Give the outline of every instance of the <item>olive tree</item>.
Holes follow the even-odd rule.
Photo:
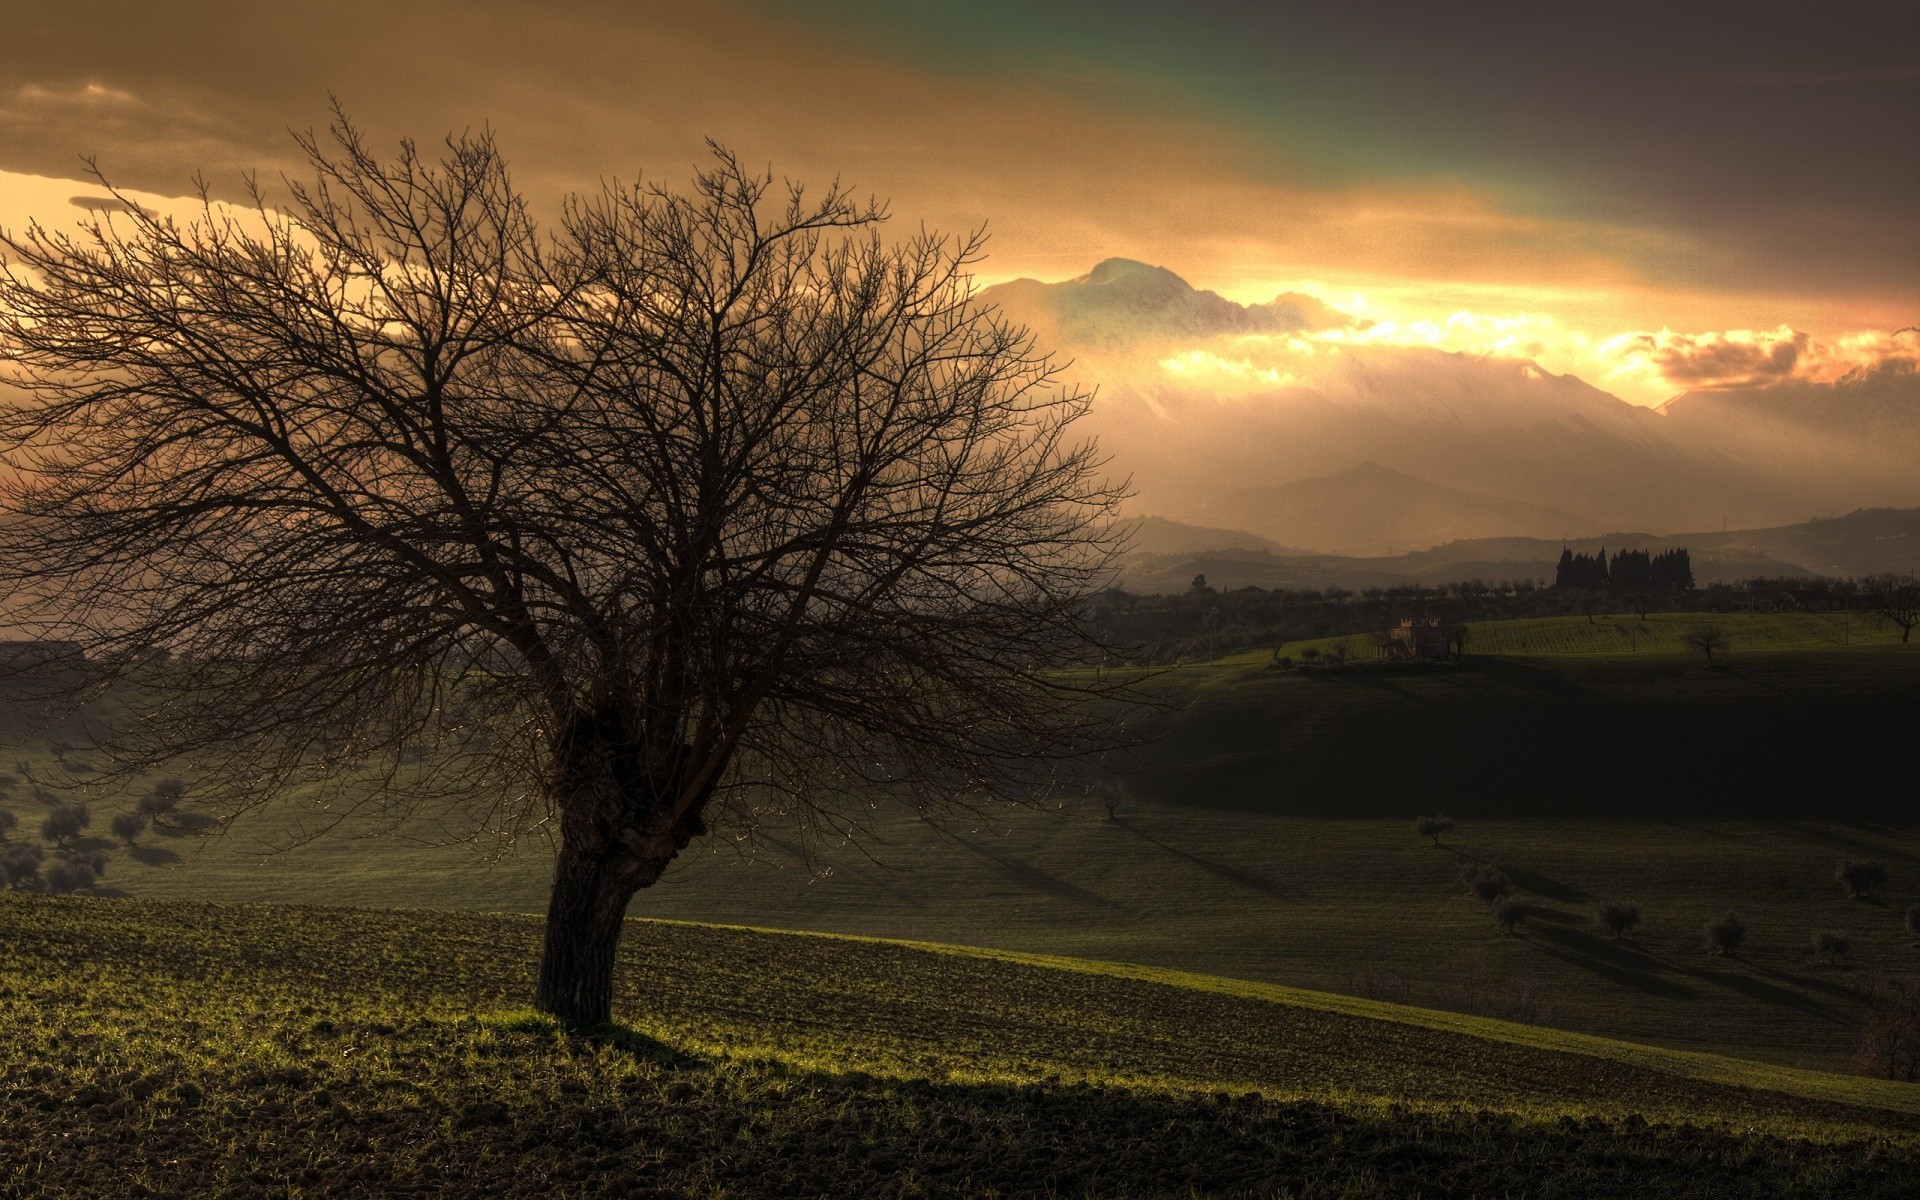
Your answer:
[[[1112,679],[1055,668],[1103,659],[1082,618],[1113,557],[1115,491],[1072,426],[1088,405],[1024,331],[974,299],[981,237],[883,236],[884,209],[835,187],[817,195],[749,169],[720,147],[686,190],[633,182],[570,198],[544,223],[515,188],[491,134],[454,136],[433,156],[408,143],[385,158],[342,116],[327,134],[300,137],[308,167],[226,207],[202,192],[192,220],[170,220],[128,204],[64,232],[36,225],[0,240],[0,355],[30,397],[0,413],[1,569],[16,624],[84,647],[86,685],[121,712],[110,747],[119,770],[192,773],[200,802],[229,815],[301,786],[316,812],[402,815],[433,800],[506,837],[542,826],[558,843],[535,1004],[576,1023],[610,1017],[614,952],[628,903],[698,837],[783,817],[814,833],[852,831],[884,796],[922,808],[1031,796],[1059,756],[1087,750],[1107,726]]]

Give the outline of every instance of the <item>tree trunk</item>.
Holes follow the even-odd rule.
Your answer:
[[[574,1026],[595,1027],[610,1021],[614,961],[628,903],[646,876],[637,860],[622,848],[610,848],[597,854],[564,844],[556,862],[534,1002],[536,1008]]]
[[[657,881],[676,855],[706,830],[702,815],[712,785],[685,794],[687,750],[676,746],[650,768],[638,752],[639,739],[628,732],[635,725],[613,710],[578,713],[559,740],[553,794],[561,831],[535,993],[534,1007],[576,1027],[597,1027],[610,1021],[614,964],[628,902],[637,891]]]

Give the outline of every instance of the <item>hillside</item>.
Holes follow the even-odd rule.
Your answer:
[[[1475,628],[1476,647],[1504,635],[1536,652],[1429,671],[1278,672],[1267,657],[1168,671],[1156,684],[1180,707],[1155,721],[1148,743],[1092,796],[1042,811],[998,808],[933,825],[893,806],[868,813],[865,850],[769,824],[750,846],[722,836],[701,845],[635,901],[635,914],[877,935],[1109,959],[1517,1017],[1549,1026],[1803,1066],[1844,1070],[1854,1049],[1862,994],[1876,973],[1920,974],[1920,956],[1900,924],[1905,906],[1920,902],[1920,835],[1907,794],[1883,783],[1906,772],[1911,729],[1920,718],[1920,646],[1846,645],[1841,623],[1812,616],[1739,617],[1726,670],[1659,646],[1659,621],[1546,622]],[[105,886],[131,896],[543,912],[550,850],[537,834],[517,848],[445,844],[467,828],[432,811],[392,832],[381,822],[348,823],[337,836],[288,847],[303,813],[295,800],[243,820],[224,839],[151,831],[131,850],[91,838],[110,859]],[[5,781],[0,796],[29,840],[47,805],[65,800],[60,761],[79,767],[84,756],[13,728],[5,760],[32,768]],[[1460,881],[1463,867],[1499,865],[1540,916],[1517,936],[1504,936]],[[1891,880],[1876,904],[1847,900],[1833,879],[1844,858],[1882,860]],[[1751,942],[1737,962],[1703,952],[1701,922],[1731,908],[1743,915]],[[1647,920],[1628,944],[1607,942],[1594,923],[1598,904],[1634,900]],[[1459,818],[1460,830],[1438,849],[1409,832],[1413,816],[1438,809]],[[1814,960],[1807,938],[1823,927],[1850,931],[1854,953],[1838,965]],[[128,800],[94,797],[96,832]],[[1100,801],[1110,791],[1120,806],[1110,822]]]
[[[1169,521],[1155,525],[1156,537],[1140,545],[1120,566],[1121,586],[1140,594],[1183,592],[1195,574],[1204,574],[1218,588],[1263,587],[1267,588],[1388,587],[1404,582],[1441,583],[1475,579],[1551,579],[1562,547],[1590,555],[1599,550],[1689,548],[1697,583],[1703,586],[1755,578],[1860,577],[1873,574],[1920,572],[1920,509],[1864,509],[1838,516],[1771,528],[1697,531],[1658,536],[1643,532],[1582,533],[1572,537],[1487,536],[1446,540],[1418,550],[1421,538],[1410,536],[1425,518],[1402,520],[1400,554],[1351,557],[1282,549],[1257,534],[1227,530],[1193,530]],[[1321,479],[1274,491],[1309,495],[1329,482]],[[1302,535],[1310,522],[1296,513]],[[1365,498],[1348,496],[1349,503],[1365,505]]]
[[[923,946],[699,926],[635,923],[622,950],[614,1031],[573,1038],[517,1005],[538,938],[536,920],[490,915],[70,901],[0,897],[1,1176],[11,1196],[214,1193],[240,1197],[318,1194],[818,1195],[1599,1196],[1728,1192],[1892,1198],[1920,1179],[1920,1103],[1911,1087],[1806,1073],[1204,977]]]
[[[1333,474],[1271,487],[1244,488],[1227,494],[1201,511],[1244,524],[1271,539],[1280,537],[1336,555],[1392,554],[1378,540],[1381,530],[1390,530],[1402,548],[1424,547],[1461,539],[1497,535],[1556,537],[1591,526],[1590,520],[1538,505],[1525,504],[1443,486],[1369,461]]]

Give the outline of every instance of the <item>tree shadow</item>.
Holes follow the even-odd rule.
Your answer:
[[[1407,688],[1376,670],[1364,667],[1357,667],[1338,672],[1330,671],[1321,673],[1330,677],[1338,676],[1341,683],[1389,694],[1414,704],[1429,705],[1435,703],[1431,697],[1423,696]]]
[[[173,838],[202,835],[220,823],[218,818],[204,813],[175,812],[167,814],[164,820],[155,820],[149,827],[151,833]]]
[[[568,1029],[571,1036],[596,1045],[617,1049],[635,1059],[667,1067],[686,1068],[706,1065],[706,1060],[617,1021],[599,1025]]]
[[[1584,926],[1588,923],[1586,917],[1539,905],[1529,905],[1527,918],[1528,922],[1543,922],[1548,925],[1564,927]]]
[[[1477,673],[1535,699],[1544,699],[1558,702],[1588,704],[1598,700],[1597,693],[1542,668],[1511,659],[1481,656],[1470,661],[1470,669]]]
[[[1572,885],[1559,882],[1534,872],[1502,863],[1499,867],[1515,884],[1526,890],[1542,897],[1569,904],[1587,904],[1597,901],[1593,895]]]
[[[1257,873],[1196,855],[1173,846],[1151,835],[1123,818],[1118,817],[1111,823],[1124,828],[1136,836],[1189,863],[1215,876],[1244,887],[1277,897],[1293,894],[1292,890]]]
[[[1698,996],[1693,989],[1660,973],[1659,960],[1619,943],[1608,942],[1588,932],[1564,927],[1538,926],[1527,941],[1540,952],[1587,971],[1617,985],[1666,999],[1693,1000]]]
[[[1856,1002],[1865,1002],[1866,996],[1861,990],[1848,984],[1775,970],[1749,961],[1748,968],[1759,975],[1830,996],[1837,1000]],[[1829,967],[1852,971],[1854,967],[1850,965]]]
[[[1841,1023],[1845,1018],[1834,1012],[1832,1006],[1818,999],[1801,994],[1758,976],[1762,974],[1799,983],[1797,978],[1768,971],[1735,956],[1723,956],[1727,961],[1739,962],[1755,975],[1708,967],[1681,968],[1691,977],[1764,1003],[1792,1008],[1830,1023]]]
[[[963,846],[991,864],[1012,881],[1026,888],[1089,907],[1114,908],[1116,904],[1104,896],[1073,884],[1025,860],[979,844],[957,833],[948,832],[945,836]]]
[[[126,851],[129,857],[143,865],[158,866],[176,864],[182,861],[180,855],[172,849],[140,843],[136,843],[127,847]]]

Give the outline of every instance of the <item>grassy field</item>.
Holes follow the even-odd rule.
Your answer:
[[[0,1191],[10,1196],[168,1195],[965,1196],[1907,1196],[1920,1180],[1920,1093],[1910,1086],[1816,1074],[1211,977],[928,946],[656,922],[635,923],[622,952],[614,1030],[579,1038],[518,1007],[539,927],[521,916],[0,897]]]
[[[1758,613],[1664,613],[1550,617],[1469,623],[1468,653],[1517,657],[1580,655],[1624,656],[1655,655],[1700,659],[1700,654],[1682,642],[1688,632],[1703,627],[1717,628],[1729,637],[1732,659],[1781,651],[1816,651],[1900,645],[1899,628],[1867,614],[1850,612]],[[1341,650],[1358,660],[1373,656],[1372,644],[1364,635],[1296,641],[1280,648],[1280,653],[1295,656],[1309,647],[1325,652]],[[1224,660],[1249,664],[1264,661],[1270,652],[1244,652]]]
[[[716,839],[635,902],[635,914],[938,941],[1101,958],[1516,1017],[1565,1029],[1837,1071],[1849,1063],[1863,987],[1876,975],[1920,972],[1920,952],[1902,926],[1902,909],[1920,900],[1920,839],[1909,790],[1882,781],[1911,771],[1908,747],[1920,708],[1920,648],[1883,645],[1741,654],[1726,671],[1662,653],[1473,659],[1458,669],[1307,674],[1248,664],[1174,670],[1159,682],[1184,705],[1122,771],[1118,821],[1087,802],[1055,813],[1008,810],[936,828],[902,812],[874,812],[871,857],[847,846],[807,848],[777,829],[750,851]],[[135,849],[112,849],[106,885],[132,896],[540,912],[550,851],[537,840],[489,866],[470,848],[431,845],[444,831],[423,820],[394,837],[336,838],[274,853],[290,828],[285,813],[261,813],[220,839],[148,834]],[[29,835],[57,790],[58,739],[15,737],[27,763],[0,795]],[[1460,881],[1463,866],[1498,864],[1537,910],[1517,936],[1502,934]],[[1833,878],[1845,858],[1878,858],[1891,878],[1875,902],[1847,900]],[[1733,909],[1751,931],[1737,960],[1704,952],[1701,923]],[[1617,899],[1640,904],[1646,924],[1622,943],[1599,936],[1596,906]],[[1460,818],[1460,829],[1439,849],[1411,835],[1411,817],[1439,809]],[[1809,938],[1828,927],[1852,933],[1853,953],[1835,965],[1815,959]],[[96,833],[117,805],[99,800]]]

